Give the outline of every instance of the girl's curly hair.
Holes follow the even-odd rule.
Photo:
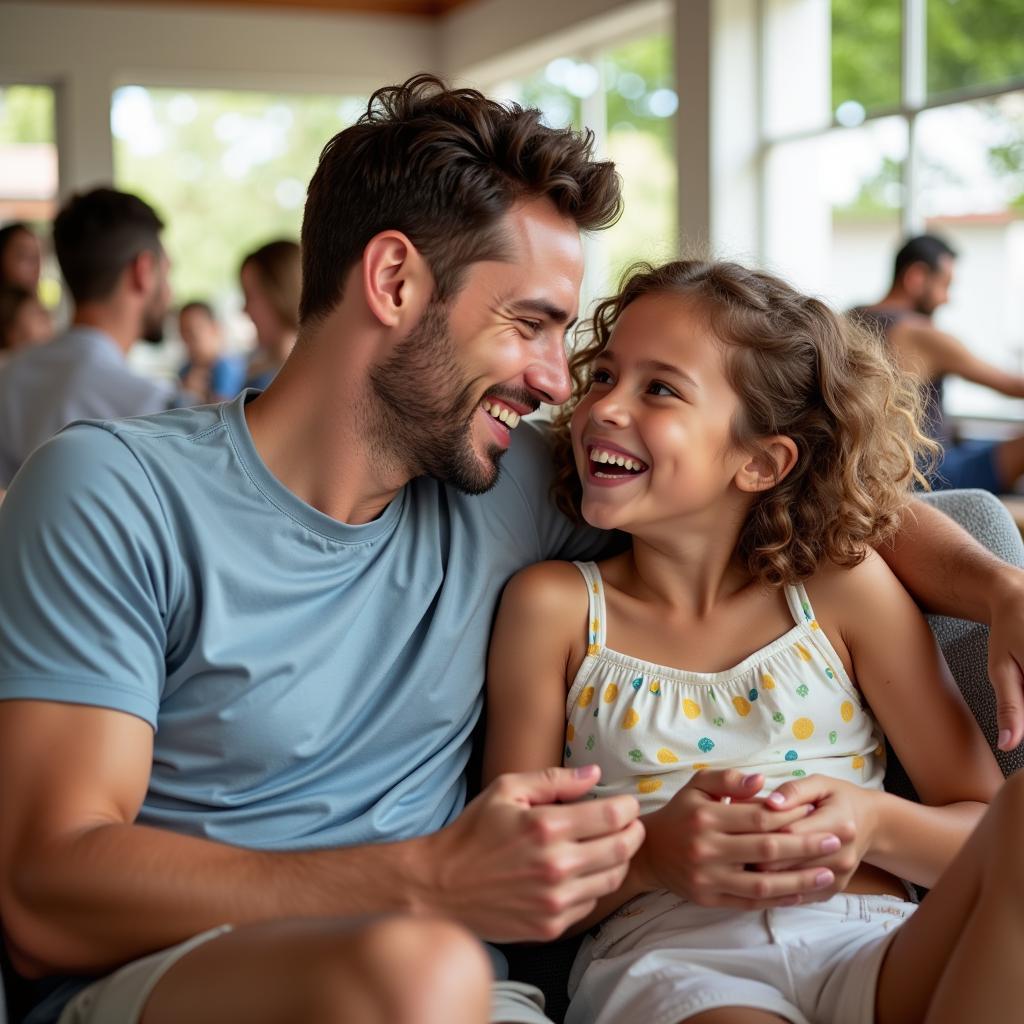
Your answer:
[[[733,441],[742,449],[757,452],[760,438],[785,434],[797,444],[799,458],[788,476],[757,496],[740,536],[739,551],[752,575],[768,585],[794,584],[810,577],[824,560],[849,568],[862,561],[868,549],[894,536],[914,484],[927,489],[925,474],[940,448],[920,432],[921,390],[887,358],[883,341],[818,300],[801,294],[776,277],[729,262],[680,260],[657,267],[643,263],[632,268],[619,294],[599,303],[588,326],[590,340],[569,359],[574,394],[555,419],[556,477],[555,496],[560,507],[578,520],[580,490],[568,430],[573,411],[590,386],[592,361],[604,350],[623,309],[646,294],[670,294],[699,304],[724,351],[726,374],[742,406],[732,425]]]

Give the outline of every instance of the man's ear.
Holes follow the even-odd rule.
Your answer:
[[[133,293],[148,296],[153,292],[158,272],[158,255],[151,250],[143,249],[127,265],[124,272],[124,279]]]
[[[759,440],[759,450],[751,455],[735,476],[735,483],[740,490],[751,493],[761,492],[769,489],[785,478],[795,465],[798,457],[798,449],[796,444],[790,437],[783,435],[776,435]]]
[[[373,315],[384,327],[396,327],[418,323],[434,292],[434,280],[428,264],[414,244],[401,231],[389,230],[375,235],[367,244],[363,252],[362,269],[362,282],[367,305]]]
[[[919,295],[926,285],[929,276],[932,272],[928,264],[922,261],[918,261],[909,265],[904,272],[902,283],[905,292],[914,296]]]

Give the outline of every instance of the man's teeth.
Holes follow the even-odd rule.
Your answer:
[[[515,429],[518,425],[521,418],[519,414],[498,403],[492,403],[485,400],[482,404],[484,411],[507,426],[511,429]]]
[[[605,450],[593,449],[590,456],[592,461],[599,464],[613,464],[631,471],[639,471],[646,468],[643,462]]]

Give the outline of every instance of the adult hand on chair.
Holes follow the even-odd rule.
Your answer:
[[[990,604],[988,669],[990,681],[995,692],[998,718],[998,747],[1002,750],[1014,750],[1024,739],[1024,675],[1021,668],[1024,663],[1024,572],[1015,569],[1005,573],[1000,581],[1002,585],[993,591]]]

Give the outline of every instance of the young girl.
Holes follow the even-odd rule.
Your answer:
[[[598,564],[543,563],[525,570],[508,584],[496,623],[489,666],[487,776],[556,764],[601,766],[597,795],[633,793],[645,814],[646,839],[618,893],[598,905],[583,927],[607,917],[581,947],[570,983],[572,1024],[770,1024],[898,1024],[1017,1019],[1019,998],[1009,982],[1024,950],[1019,842],[1024,830],[1024,787],[1003,778],[913,602],[872,549],[892,536],[929,443],[916,429],[916,395],[886,361],[876,340],[774,278],[730,264],[686,261],[634,273],[620,295],[598,306],[592,343],[574,357],[575,395],[561,423],[579,476],[576,498],[588,523],[632,535],[631,549]],[[921,805],[884,792],[884,731],[916,786]],[[917,913],[902,879],[934,889]]]

